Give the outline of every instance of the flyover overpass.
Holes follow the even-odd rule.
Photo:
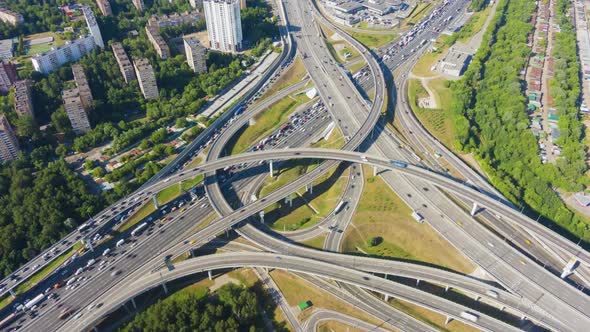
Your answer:
[[[224,158],[204,164],[164,180],[149,189],[159,191],[173,183],[188,179],[200,174],[236,164],[282,159],[305,158],[330,159],[368,164],[383,169],[387,169],[427,181],[444,189],[471,200],[476,199],[481,206],[488,207],[500,214],[508,214],[518,216],[517,212],[487,196],[450,178],[415,166],[399,167],[394,166],[386,158],[369,157],[360,153],[337,150],[313,149],[286,149],[287,150],[253,152]],[[590,308],[588,298],[562,280],[556,277],[540,267],[530,264],[525,266],[511,266],[514,272],[530,280],[529,291],[535,291],[530,296],[534,294],[552,294],[548,297],[540,298],[539,306],[559,317],[568,317],[567,321],[571,324],[586,324],[581,321],[589,321],[586,311]],[[188,239],[194,239],[199,243],[212,239],[218,234],[248,217],[267,207],[291,193],[291,191],[280,188],[268,196],[250,204],[230,214]],[[303,187],[310,181],[306,175],[293,181],[292,186],[299,188]],[[517,252],[510,255],[521,256],[522,262],[529,259]],[[320,169],[329,163],[322,163],[314,171]],[[528,270],[537,271],[529,274]],[[510,289],[512,285],[504,285]],[[580,321],[573,317],[579,317]],[[191,248],[187,245],[186,250]],[[555,303],[556,299],[560,304]]]
[[[373,291],[407,301],[429,309],[453,319],[459,320],[476,328],[486,331],[519,331],[519,329],[482,313],[478,314],[479,318],[474,322],[461,317],[461,312],[473,310],[461,305],[420,290],[349,268],[311,259],[266,253],[229,253],[208,255],[178,263],[172,271],[161,271],[143,276],[130,285],[120,288],[114,287],[108,296],[103,296],[99,301],[104,301],[102,305],[77,320],[70,320],[61,327],[61,331],[79,331],[87,329],[106,315],[130,300],[146,291],[179,278],[202,272],[220,269],[243,267],[261,267],[279,269],[319,276],[354,285]]]

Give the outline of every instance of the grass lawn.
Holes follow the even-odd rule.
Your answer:
[[[371,255],[377,256],[398,258],[406,260],[433,264],[464,273],[471,273],[474,268],[467,259],[445,240],[432,228],[426,223],[417,223],[411,216],[412,211],[387,185],[380,177],[366,177],[364,189],[357,209],[353,218],[353,227],[349,227],[346,232],[343,243],[343,251],[356,254],[363,253],[359,249]],[[380,237],[384,240],[378,246],[368,247],[367,240],[372,237]],[[367,175],[372,174],[372,170],[365,166],[364,170]]]
[[[304,78],[307,72],[300,57],[298,55],[295,60],[289,69],[275,81],[267,91],[259,98],[258,102],[259,102],[283,89],[298,83]]]
[[[430,3],[421,3],[417,5],[409,16],[405,25],[414,25],[418,23],[429,11],[428,9],[433,5]]]
[[[366,65],[366,63],[363,59],[362,61],[358,61],[351,65],[347,67],[350,72],[354,74],[355,73],[360,70],[360,69]]]
[[[430,133],[438,139],[450,149],[454,149],[454,126],[450,106],[452,96],[449,88],[445,87],[445,79],[434,79],[428,81],[429,87],[433,91],[437,104],[441,108],[431,109],[419,108],[417,104],[418,98],[429,96],[419,80],[412,79],[409,81],[408,90],[410,104],[414,112],[420,121]]]
[[[390,34],[380,34],[362,33],[354,31],[348,31],[350,35],[368,48],[373,49],[378,48],[384,45],[389,43],[397,37],[398,35],[394,33]]]
[[[348,170],[342,170],[342,167],[334,167],[314,183],[313,193],[306,192],[304,187],[298,190],[293,198],[293,206],[291,207],[283,200],[279,201],[265,209],[265,222],[269,223],[273,229],[282,230],[294,230],[306,228],[316,224],[328,215],[335,207],[339,201],[348,179]],[[258,196],[262,197],[275,190],[289,183],[309,171],[311,167],[315,165],[313,161],[305,160],[286,162],[280,169],[278,176],[274,179],[268,178],[264,186],[262,187]]]
[[[288,119],[289,115],[297,109],[297,107],[309,101],[309,100],[305,94],[301,94],[294,97],[289,96],[277,102],[264,112],[260,113],[254,118],[256,122],[253,126],[248,126],[234,142],[231,149],[231,154],[237,154],[245,151],[256,142],[265,137],[282,124]]]
[[[295,306],[303,301],[312,301],[312,306],[311,308],[299,313],[298,318],[302,321],[309,317],[313,311],[313,308],[320,308],[332,310],[361,319],[368,322],[378,325],[382,323],[371,316],[355,308],[347,303],[340,300],[329,293],[322,290],[310,284],[293,274],[280,270],[274,270],[269,273],[281,291],[284,295],[289,306]]]
[[[136,212],[119,227],[118,232],[120,233],[124,232],[135,225],[142,220],[155,211],[156,209],[152,201],[150,200],[145,204]]]
[[[332,132],[330,136],[327,140],[323,139],[323,138],[310,146],[313,148],[338,149],[343,147],[346,142],[342,133],[341,129],[339,127],[335,127]]]
[[[187,168],[192,168],[198,166],[203,160],[203,158],[199,156],[195,158],[187,165]]]
[[[205,175],[201,174],[193,178],[182,182],[181,185],[181,190],[183,191],[187,191],[189,190],[196,185],[203,181]]]
[[[309,247],[318,249],[322,250],[324,245],[325,240],[327,236],[325,235],[320,235],[316,237],[306,241],[303,241],[302,244]]]
[[[398,309],[431,326],[441,331],[468,332],[474,332],[478,330],[457,320],[452,320],[449,324],[445,324],[446,317],[437,313],[411,303],[393,298],[389,300],[389,304]]]

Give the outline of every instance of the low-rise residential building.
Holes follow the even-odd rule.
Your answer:
[[[132,0],[133,5],[135,6],[138,11],[143,11],[144,7],[144,3],[143,0]]]
[[[175,13],[168,15],[162,15],[160,16],[156,15],[152,15],[148,21],[149,26],[155,26],[159,28],[175,27],[183,25],[194,25],[198,22],[204,19],[203,15],[197,11],[189,12],[187,11],[179,14]]]
[[[155,26],[146,25],[145,29],[149,40],[158,54],[162,59],[167,59],[170,55],[170,50],[166,42],[160,34],[159,31],[159,27]]]
[[[8,93],[11,87],[18,79],[15,65],[9,62],[5,62],[0,60],[0,93],[4,94]]]
[[[193,36],[185,37],[183,39],[187,61],[189,66],[192,68],[195,73],[203,73],[207,71],[206,60],[206,49],[200,42],[197,38]]]
[[[470,53],[464,52],[454,47],[452,47],[444,58],[440,64],[442,72],[450,75],[458,77],[462,75],[464,71],[470,63],[472,57]]]
[[[101,12],[104,16],[107,16],[112,15],[112,9],[109,0],[96,0],[98,6]]]
[[[12,39],[3,39],[5,40],[0,40],[0,60],[10,60],[13,56],[13,44],[14,44]]]
[[[32,98],[32,80],[20,80],[15,83],[14,103],[15,111],[18,116],[30,116],[34,118],[34,114]]]
[[[78,88],[71,88],[63,91],[62,95],[64,103],[64,109],[67,114],[73,129],[76,134],[79,135],[83,134],[89,131],[91,128],[87,113],[85,110],[81,100]]]
[[[0,20],[6,23],[12,24],[13,25],[17,25],[21,24],[25,21],[24,20],[23,16],[19,13],[18,13],[6,8],[0,8]]]
[[[140,87],[140,89],[145,99],[150,99],[159,97],[159,93],[155,76],[152,66],[146,58],[140,58],[133,61],[135,71]]]
[[[126,83],[136,79],[135,73],[132,65],[121,43],[117,42],[111,43],[112,49],[120,70],[123,76]]]
[[[90,35],[86,36],[82,36],[79,38],[72,41],[68,41],[65,45],[53,48],[48,52],[36,55],[31,60],[35,70],[44,74],[48,74],[66,63],[76,61],[94,49],[95,45],[93,36]]]
[[[72,70],[75,82],[78,89],[81,101],[83,106],[85,110],[89,110],[93,108],[93,99],[90,87],[86,78],[84,70],[81,64],[77,64],[72,65]]]
[[[0,162],[4,162],[16,159],[19,150],[19,146],[18,141],[11,126],[4,114],[0,114]]]

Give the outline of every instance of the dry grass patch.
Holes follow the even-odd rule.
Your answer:
[[[370,255],[395,258],[426,263],[440,266],[463,273],[471,273],[475,267],[468,262],[466,258],[426,223],[417,223],[411,216],[412,211],[387,185],[380,177],[367,177],[360,202],[353,218],[352,226],[347,229],[343,243],[343,251],[351,253],[360,254],[364,252]],[[367,241],[373,237],[382,237],[382,242],[375,246],[368,246]],[[372,170],[365,165],[365,174],[372,174]]]

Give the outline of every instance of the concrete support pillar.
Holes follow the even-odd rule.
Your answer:
[[[387,294],[385,294],[385,302],[388,302],[389,300],[389,295]]]
[[[452,318],[448,316],[447,316],[445,321],[445,325],[446,325],[452,321]]]
[[[417,279],[416,282],[416,286],[418,286],[420,282],[420,279]]]
[[[137,309],[136,303],[134,298],[132,298],[131,301],[134,309]]]
[[[9,289],[9,291],[10,295],[14,298],[12,299],[16,298],[16,294],[14,293],[13,289]]]
[[[481,297],[478,295],[475,297],[475,301],[479,301]]]
[[[527,319],[527,317],[528,316],[524,315],[521,317],[521,321],[522,319],[523,321]]]
[[[260,222],[263,223],[264,223],[264,211],[260,211],[259,214],[260,218]]]
[[[384,276],[385,279],[388,279],[388,275],[387,272]]]
[[[474,201],[472,209],[470,214],[472,215],[470,216],[474,216],[476,213],[478,209],[478,204],[475,202]]]
[[[160,208],[159,204],[158,203],[157,196],[155,195],[153,195],[152,198],[153,203],[156,209],[156,210]]]
[[[208,276],[209,280],[212,280],[212,271],[210,270],[208,270]]]
[[[292,207],[293,195],[294,194],[290,194],[289,197],[289,206]]]
[[[165,283],[162,283],[162,286],[166,295],[168,294],[168,290]]]
[[[448,292],[449,288],[449,286],[445,286],[445,292]]]
[[[506,307],[505,306],[501,306],[500,311],[504,311]]]
[[[373,176],[377,176],[378,170],[376,166],[373,166]]]
[[[274,177],[273,162],[271,159],[269,162],[269,169],[270,177]]]

